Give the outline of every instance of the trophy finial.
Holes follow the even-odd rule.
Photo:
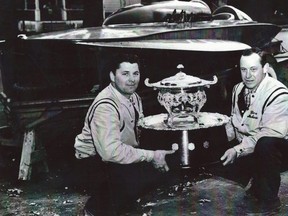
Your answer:
[[[183,64],[179,64],[178,63],[177,68],[179,71],[179,72],[183,72],[184,68]]]

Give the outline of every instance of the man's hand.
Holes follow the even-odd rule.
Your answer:
[[[223,162],[223,166],[225,166],[229,164],[232,164],[235,160],[237,157],[237,153],[235,149],[233,148],[229,148],[231,149],[228,149],[220,159]]]
[[[166,172],[169,171],[169,168],[166,162],[165,157],[168,154],[172,154],[176,152],[173,150],[157,150],[155,151],[154,152],[154,156],[151,162],[152,162],[152,163],[154,167],[155,168],[162,172]]]

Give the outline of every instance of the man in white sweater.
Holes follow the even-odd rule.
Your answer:
[[[252,49],[243,52],[240,61],[240,67],[242,82],[236,85],[233,90],[232,102],[231,119],[230,124],[226,125],[226,130],[229,141],[236,140],[236,145],[227,150],[221,158],[224,166],[234,163],[239,158],[246,160],[240,157],[249,156],[250,164],[245,168],[253,171],[252,175],[253,179],[251,188],[246,192],[247,196],[255,198],[253,204],[249,205],[248,212],[262,213],[280,210],[281,204],[278,195],[280,184],[280,172],[288,163],[288,92],[287,87],[280,82],[268,75],[269,68],[269,64],[265,62],[265,56],[262,56],[260,50]]]
[[[167,154],[174,154],[173,150],[148,150],[140,148],[137,125],[138,119],[143,117],[142,107],[142,103],[140,98],[136,92],[140,79],[140,74],[139,61],[137,56],[129,54],[118,54],[111,56],[110,69],[110,77],[111,83],[99,93],[90,107],[87,113],[82,131],[75,139],[75,156],[82,161],[87,161],[86,165],[90,171],[92,178],[93,189],[89,192],[93,195],[88,199],[85,208],[85,212],[89,215],[118,215],[120,211],[138,198],[148,188],[152,185],[164,184],[164,179],[169,180],[168,176],[170,172],[165,158]]]

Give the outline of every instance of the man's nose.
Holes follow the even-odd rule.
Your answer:
[[[251,72],[249,68],[246,73],[246,78],[252,77],[251,76]]]
[[[135,77],[132,75],[129,76],[129,81],[134,82],[135,81]]]

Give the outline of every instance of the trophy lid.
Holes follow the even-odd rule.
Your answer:
[[[161,88],[170,88],[174,89],[181,88],[189,88],[203,86],[209,87],[211,85],[217,83],[218,79],[214,74],[212,81],[204,80],[194,76],[188,75],[181,71],[184,69],[184,67],[181,63],[177,67],[178,70],[181,70],[176,75],[169,77],[155,83],[149,83],[149,78],[146,78],[144,82],[146,86],[150,87]]]

